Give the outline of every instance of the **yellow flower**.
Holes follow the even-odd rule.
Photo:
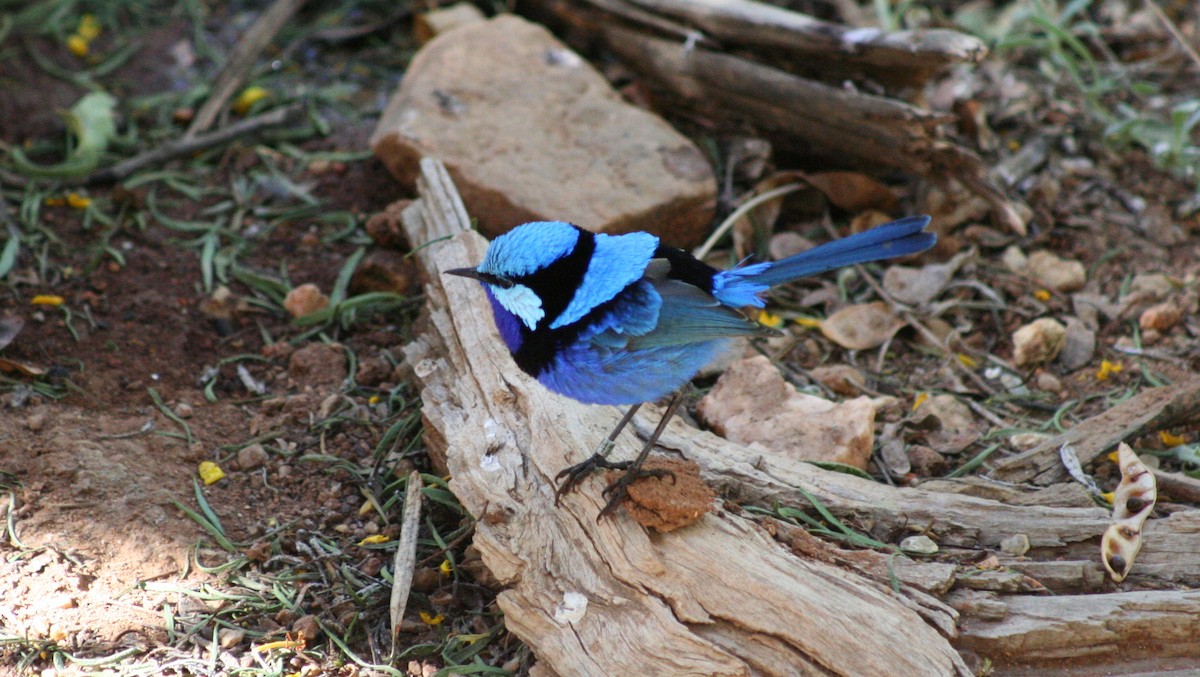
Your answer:
[[[436,626],[442,623],[446,618],[441,614],[434,616],[422,610],[419,614],[422,621],[427,624],[432,626]]]
[[[780,328],[783,324],[782,318],[778,315],[773,314],[763,310],[759,312],[757,320],[762,325],[772,328]]]
[[[912,411],[916,410],[926,402],[929,398],[929,394],[926,392],[921,392],[915,397],[914,402],[912,406]]]
[[[801,317],[797,317],[794,321],[796,324],[809,329],[818,329],[821,325],[821,320],[816,318]]]
[[[72,192],[66,197],[66,203],[73,208],[80,210],[83,210],[90,206],[92,202],[91,198]]]
[[[1050,300],[1051,294],[1048,290],[1044,289],[1038,289],[1033,292],[1033,296],[1038,300],[1042,302],[1046,302]]]
[[[444,559],[439,567],[439,571],[445,576],[449,576],[453,569],[452,565],[448,559]]]
[[[77,34],[73,34],[67,38],[66,45],[69,51],[74,55],[81,58],[88,55],[89,49],[89,42],[82,36]]]
[[[210,485],[225,477],[225,473],[217,464],[210,461],[204,461],[199,464],[198,469],[199,476],[206,485]]]
[[[62,296],[54,295],[37,295],[30,300],[31,305],[60,306],[65,302]]]
[[[1114,503],[1115,497],[1115,492],[1105,492],[1101,494],[1102,498],[1110,504]]]
[[[1114,363],[1107,360],[1103,360],[1100,367],[1096,373],[1096,380],[1107,380],[1112,374],[1119,373],[1124,369],[1122,365],[1118,363]]]
[[[1119,463],[1119,455],[1117,451],[1112,451],[1107,456],[1108,460],[1114,463]]]
[[[239,115],[243,115],[247,113],[254,104],[270,96],[270,93],[264,88],[257,86],[251,86],[243,90],[235,100],[232,105],[232,109]]]
[[[89,42],[95,39],[101,33],[101,25],[94,15],[90,14],[86,14],[81,17],[76,33],[85,40]]]
[[[1168,447],[1173,447],[1182,445],[1186,443],[1186,440],[1183,436],[1175,435],[1165,430],[1161,430],[1158,435],[1161,442]]]
[[[979,366],[979,364],[977,360],[969,355],[963,353],[959,353],[955,356],[961,364],[969,369],[973,369]]]
[[[66,204],[66,199],[59,197],[46,197],[44,200],[44,204],[47,206],[62,206]]]
[[[381,401],[381,397],[378,395],[372,395],[368,400],[368,404],[373,405],[377,404]]]
[[[371,544],[385,543],[389,540],[387,536],[382,534],[374,534],[361,540],[358,544],[360,546]]]

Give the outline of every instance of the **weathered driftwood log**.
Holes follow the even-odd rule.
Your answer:
[[[1063,433],[1027,451],[997,463],[989,476],[1008,482],[1032,482],[1045,485],[1067,479],[1067,474],[1059,456],[1059,450],[1065,444],[1071,445],[1081,464],[1086,465],[1114,449],[1119,441],[1129,441],[1147,433],[1181,423],[1193,421],[1200,412],[1200,375],[1172,385],[1147,390],[1104,412],[1082,422]]]
[[[474,233],[441,165],[427,160],[423,165],[422,197],[403,214],[408,237],[415,245],[454,235],[420,250],[418,256],[428,275],[428,321],[418,339],[404,349],[421,387],[428,445],[444,450],[453,492],[477,519],[475,543],[487,565],[508,588],[497,597],[509,628],[530,645],[541,661],[558,674],[702,674],[706,675],[793,674],[970,674],[948,641],[890,588],[829,564],[800,558],[777,544],[761,527],[744,518],[721,510],[682,530],[666,534],[649,534],[622,513],[597,523],[603,478],[591,479],[555,507],[553,478],[559,470],[584,458],[618,420],[616,409],[581,405],[549,393],[516,370],[494,328],[485,297],[476,285],[454,278],[443,280],[439,271],[478,263],[487,244]],[[632,456],[635,444],[627,434],[617,443],[616,456]]]

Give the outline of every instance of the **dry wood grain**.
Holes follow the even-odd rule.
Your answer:
[[[1138,436],[1177,424],[1194,420],[1200,411],[1200,375],[1169,386],[1146,390],[1027,451],[997,463],[990,474],[993,478],[1009,482],[1031,482],[1044,485],[1064,480],[1067,474],[1059,458],[1059,448],[1069,443],[1084,466],[1113,450],[1120,441],[1133,441]]]
[[[508,588],[498,598],[509,628],[527,642],[546,666],[559,674],[731,674],[885,674],[969,674],[949,642],[888,588],[846,570],[794,556],[748,519],[720,511],[669,535],[648,533],[623,514],[599,522],[601,478],[593,478],[555,507],[551,480],[560,469],[585,457],[619,417],[616,409],[581,405],[549,393],[515,369],[495,330],[485,297],[476,284],[456,278],[442,280],[441,270],[476,264],[482,257],[486,243],[468,227],[440,163],[423,162],[422,198],[404,213],[409,240],[418,245],[458,232],[452,239],[427,246],[417,256],[428,274],[428,321],[419,338],[404,349],[421,387],[428,444],[444,447],[454,493],[477,519],[475,543],[485,563]],[[614,453],[631,457],[637,443],[624,434]]]

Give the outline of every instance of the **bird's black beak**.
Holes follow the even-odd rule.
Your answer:
[[[505,277],[489,273],[481,272],[476,268],[461,268],[442,271],[446,274],[472,278],[497,287],[507,289],[514,286],[514,282]]]
[[[453,269],[444,271],[444,274],[453,275],[471,278],[479,280],[483,279],[482,274],[475,268],[465,268]]]

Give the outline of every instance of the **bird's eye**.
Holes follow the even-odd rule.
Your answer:
[[[516,283],[510,279],[496,274],[489,282],[494,285],[503,289],[508,289],[514,287]]]

